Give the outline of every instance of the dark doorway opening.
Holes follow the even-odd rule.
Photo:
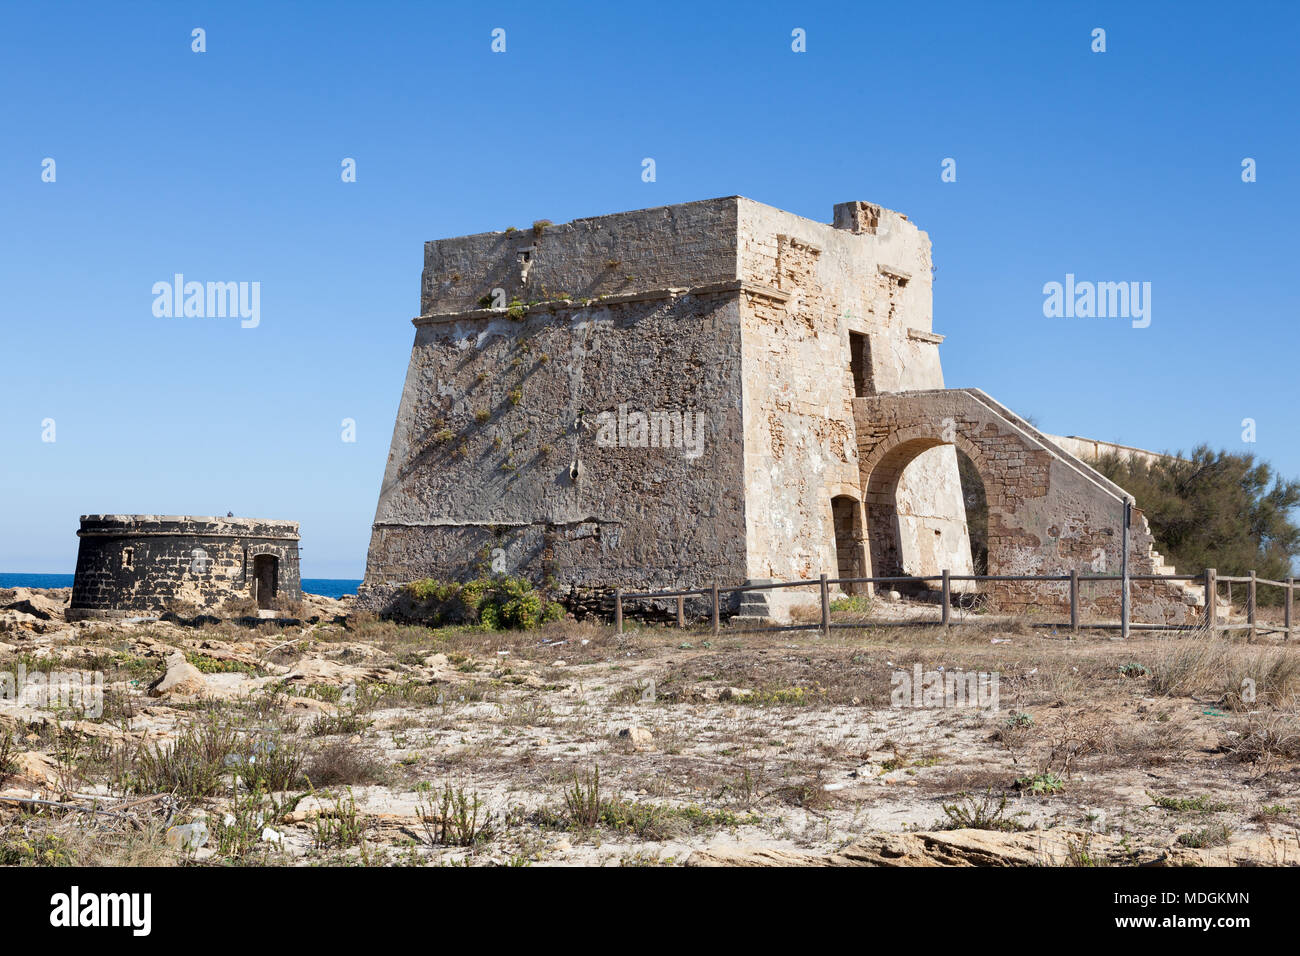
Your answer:
[[[861,509],[857,501],[847,496],[839,496],[831,499],[837,559],[837,578],[853,578],[866,576],[865,569]],[[840,585],[846,593],[858,593],[866,590],[865,585]]]
[[[984,483],[973,461],[959,448],[957,454],[960,483],[972,556],[972,564],[975,575],[989,574],[988,565],[989,510]]]
[[[254,582],[255,598],[259,609],[274,609],[277,591],[278,579],[278,558],[273,555],[256,555],[254,559]]]
[[[875,394],[871,360],[870,340],[866,334],[849,332],[850,350],[850,362],[854,384],[854,393],[857,398]]]

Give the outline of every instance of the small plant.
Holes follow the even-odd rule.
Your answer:
[[[863,595],[850,595],[835,600],[830,603],[830,611],[834,613],[843,612],[864,614],[870,612],[872,607],[871,599]]]
[[[1021,777],[1014,782],[1017,789],[1039,795],[1046,795],[1061,792],[1066,788],[1064,782],[1056,773],[1047,772]]]
[[[1127,662],[1120,665],[1118,669],[1121,676],[1131,678],[1150,676],[1148,668],[1141,664],[1136,662]]]
[[[349,787],[346,793],[346,801],[342,795],[334,796],[334,809],[330,812],[323,811],[316,817],[314,839],[316,847],[321,849],[338,848],[345,848],[362,844],[364,837],[364,829],[360,821],[352,791]]]
[[[507,396],[512,406],[518,406],[522,400],[523,396],[522,388],[515,388],[508,392]]]
[[[267,792],[283,791],[291,789],[302,781],[302,772],[306,751],[299,742],[286,738],[268,738],[255,741],[251,752],[237,762],[238,774],[246,789],[253,791],[261,790]]]
[[[219,789],[229,764],[228,758],[240,751],[238,736],[233,724],[213,714],[208,719],[185,728],[169,748],[157,743],[141,749],[136,760],[135,791],[141,793],[171,792],[183,797],[198,798],[211,796]]]
[[[1066,845],[1068,865],[1078,867],[1101,867],[1108,866],[1109,862],[1104,856],[1094,855],[1091,850],[1093,835],[1089,832],[1077,843],[1067,838]]]
[[[483,810],[483,805],[477,793],[468,794],[461,788],[454,789],[448,782],[440,795],[436,797],[422,793],[418,800],[417,813],[427,839],[431,846],[471,847],[491,839],[493,825],[491,815]]]
[[[524,319],[529,305],[516,297],[510,300],[506,311],[509,318],[516,321],[520,321]]]
[[[434,442],[440,444],[444,444],[452,440],[454,436],[453,432],[447,428],[443,428],[435,433],[433,437]]]
[[[1148,794],[1152,799],[1155,805],[1164,809],[1179,812],[1198,812],[1207,813],[1225,811],[1231,809],[1231,804],[1213,801],[1206,795],[1179,798],[1159,796]]]
[[[549,219],[539,219],[532,224],[532,231],[535,237],[541,237],[547,227],[553,224]]]
[[[982,797],[976,798],[969,794],[960,794],[958,803],[942,805],[947,820],[938,825],[938,829],[979,829],[1009,832],[1021,831],[1026,828],[1016,818],[1025,815],[1021,812],[1010,814],[1006,812],[1007,797],[1003,794],[995,805],[991,791],[987,791]]]
[[[1229,841],[1232,831],[1227,825],[1220,824],[1200,829],[1192,832],[1181,834],[1177,837],[1177,843],[1185,847],[1194,848],[1208,848],[1227,845]]]
[[[575,770],[572,785],[565,793],[565,804],[569,819],[574,826],[583,829],[592,829],[598,825],[601,817],[602,801],[600,794],[599,766],[593,766],[592,770],[580,778]]]
[[[186,661],[204,674],[227,673],[240,673],[252,676],[261,676],[261,669],[254,665],[241,661],[230,659],[218,659],[196,652],[185,652]]]
[[[1034,726],[1034,720],[1031,714],[1020,712],[1016,712],[1011,714],[1004,723],[1004,726],[1009,729],[1028,728]]]
[[[474,412],[475,421],[481,424],[487,422],[491,417],[491,412],[486,409],[479,409]]]
[[[354,708],[331,715],[321,715],[308,727],[308,735],[316,737],[358,734],[370,727],[373,722],[361,716]]]

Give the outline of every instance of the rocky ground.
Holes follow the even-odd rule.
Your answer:
[[[839,611],[831,638],[809,631],[741,633],[631,625],[621,637],[607,627],[564,620],[527,633],[401,626],[352,611],[349,600],[310,599],[299,620],[64,622],[68,592],[0,590],[0,675],[25,676],[29,692],[0,698],[0,862],[11,864],[724,865],[1103,865],[1300,862],[1300,653],[1288,645],[1185,634],[1116,640],[1108,633],[1061,634],[1007,622],[971,620],[956,629],[902,625],[899,607]],[[996,674],[997,706],[895,706],[897,674],[910,674],[924,672]],[[71,671],[103,674],[102,712],[30,691]]]

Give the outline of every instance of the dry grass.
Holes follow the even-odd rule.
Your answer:
[[[1236,710],[1248,710],[1260,705],[1280,706],[1300,695],[1300,660],[1291,649],[1240,644],[1201,632],[1197,636],[1175,642],[1155,660],[1151,669],[1153,692],[1168,696],[1209,697],[1225,708]]]
[[[384,781],[388,775],[387,769],[371,750],[349,740],[335,740],[325,744],[317,750],[308,763],[304,773],[311,786],[316,788],[379,783]]]

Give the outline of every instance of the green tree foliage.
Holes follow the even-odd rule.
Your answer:
[[[1108,455],[1093,464],[1097,470],[1132,494],[1148,520],[1158,548],[1181,573],[1196,574],[1211,566],[1222,574],[1243,575],[1253,569],[1263,578],[1284,579],[1292,575],[1293,560],[1300,554],[1300,532],[1290,512],[1300,504],[1300,482],[1283,480],[1267,463],[1257,462],[1253,454],[1211,450],[1201,445],[1185,460],[1161,460],[1153,464]],[[1260,588],[1260,603],[1280,602],[1282,592],[1275,588]]]
[[[430,623],[436,626],[448,624],[479,624],[493,630],[528,629],[563,617],[563,607],[535,590],[531,582],[526,579],[502,575],[483,577],[466,582],[445,582],[429,579],[409,583],[406,589],[413,606],[397,616]]]

